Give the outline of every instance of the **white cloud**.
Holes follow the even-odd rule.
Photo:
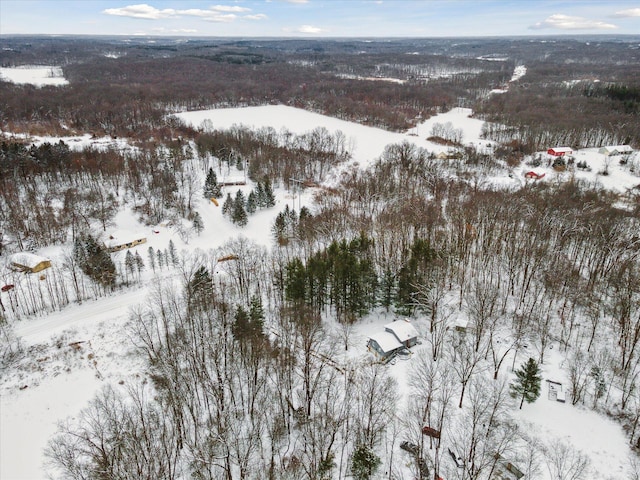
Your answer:
[[[284,0],[285,2],[295,4],[304,4],[309,3],[309,0]]]
[[[315,34],[324,32],[327,31],[321,28],[309,25],[303,25],[294,30],[300,33],[311,34]]]
[[[207,21],[214,22],[231,22],[235,20],[238,16],[234,14],[229,14],[223,15],[217,14],[219,15],[203,16],[202,18]]]
[[[108,15],[123,16],[135,18],[150,19],[155,19],[168,18],[176,15],[176,10],[172,9],[167,9],[161,10],[146,4],[140,4],[136,5],[132,5],[120,8],[113,8],[104,10],[103,13]]]
[[[251,20],[261,20],[269,18],[264,14],[256,14],[254,15],[246,15],[242,17]]]
[[[627,9],[619,11],[614,14],[615,17],[640,17],[640,8],[630,8],[632,9]]]
[[[235,6],[216,5],[206,9],[186,9],[182,10],[170,9],[165,9],[161,10],[146,4],[139,4],[118,8],[107,9],[102,12],[103,14],[155,20],[169,18],[175,18],[183,16],[187,16],[198,17],[206,21],[215,22],[229,22],[234,21],[237,17],[236,13],[251,12],[250,8]]]
[[[618,28],[616,25],[610,24],[600,21],[587,19],[582,17],[577,17],[560,14],[554,14],[543,21],[535,24],[529,28],[534,29],[543,29],[550,28],[570,30],[589,29],[613,29]]]
[[[247,12],[251,11],[251,9],[246,7],[234,6],[217,5],[215,6],[210,7],[210,11],[211,10],[222,12],[231,12],[238,13]]]

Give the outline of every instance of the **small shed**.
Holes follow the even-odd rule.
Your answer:
[[[418,333],[411,323],[405,320],[398,320],[385,325],[385,331],[394,335],[398,341],[405,347],[409,348],[417,344]]]
[[[633,149],[628,145],[617,145],[615,146],[604,146],[599,149],[598,153],[603,154],[607,156],[614,156],[629,155],[633,153]]]
[[[403,348],[403,344],[399,342],[395,335],[387,331],[374,334],[370,337],[367,343],[368,350],[374,354],[378,360],[385,361],[391,358],[397,350]]]
[[[147,239],[144,234],[134,234],[126,232],[115,232],[110,235],[108,239],[103,242],[109,252],[114,252],[134,247],[141,244],[146,243]]]
[[[454,322],[454,329],[455,331],[463,334],[468,332],[472,330],[471,326],[469,325],[469,321],[465,319],[459,319]]]
[[[554,400],[561,403],[565,403],[566,399],[565,390],[564,392],[563,384],[559,382],[550,380],[546,380],[548,385],[548,399],[553,401]]]
[[[567,155],[571,155],[574,151],[569,147],[564,146],[560,146],[558,147],[554,147],[550,148],[547,150],[547,154],[558,157]]]
[[[20,252],[11,256],[9,260],[11,268],[17,271],[20,271],[28,273],[35,273],[51,267],[51,261],[47,258],[27,252]]]

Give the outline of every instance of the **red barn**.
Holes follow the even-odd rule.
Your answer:
[[[552,147],[547,150],[547,154],[559,157],[559,156],[570,155],[573,153],[572,149],[569,147]]]

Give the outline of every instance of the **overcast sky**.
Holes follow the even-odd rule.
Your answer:
[[[260,36],[274,37],[291,36],[318,37],[420,37],[583,34],[640,34],[640,0],[326,0],[221,0],[217,1],[173,0],[0,0],[0,34],[82,34],[115,35]]]

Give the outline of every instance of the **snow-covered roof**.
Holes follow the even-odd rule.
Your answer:
[[[609,154],[622,153],[629,153],[633,152],[633,149],[628,145],[617,145],[613,146],[604,146],[600,148],[599,153]]]
[[[564,146],[559,146],[557,147],[552,147],[548,149],[551,150],[552,150],[557,153],[572,153],[572,148]]]
[[[103,242],[107,248],[111,248],[116,247],[130,243],[138,242],[141,240],[146,239],[146,235],[141,233],[134,233],[121,231],[111,233],[109,238]]]
[[[42,257],[38,255],[27,252],[20,252],[12,255],[9,259],[11,263],[19,265],[30,268],[34,268],[35,267],[42,262],[46,262],[50,261],[48,258]]]
[[[385,329],[390,332],[394,334],[400,342],[404,342],[412,338],[416,338],[418,335],[418,333],[411,323],[405,320],[398,320],[391,323],[385,325]]]
[[[370,336],[369,338],[377,343],[380,347],[384,353],[390,352],[403,346],[398,340],[394,334],[384,331],[385,332],[380,332]]]

